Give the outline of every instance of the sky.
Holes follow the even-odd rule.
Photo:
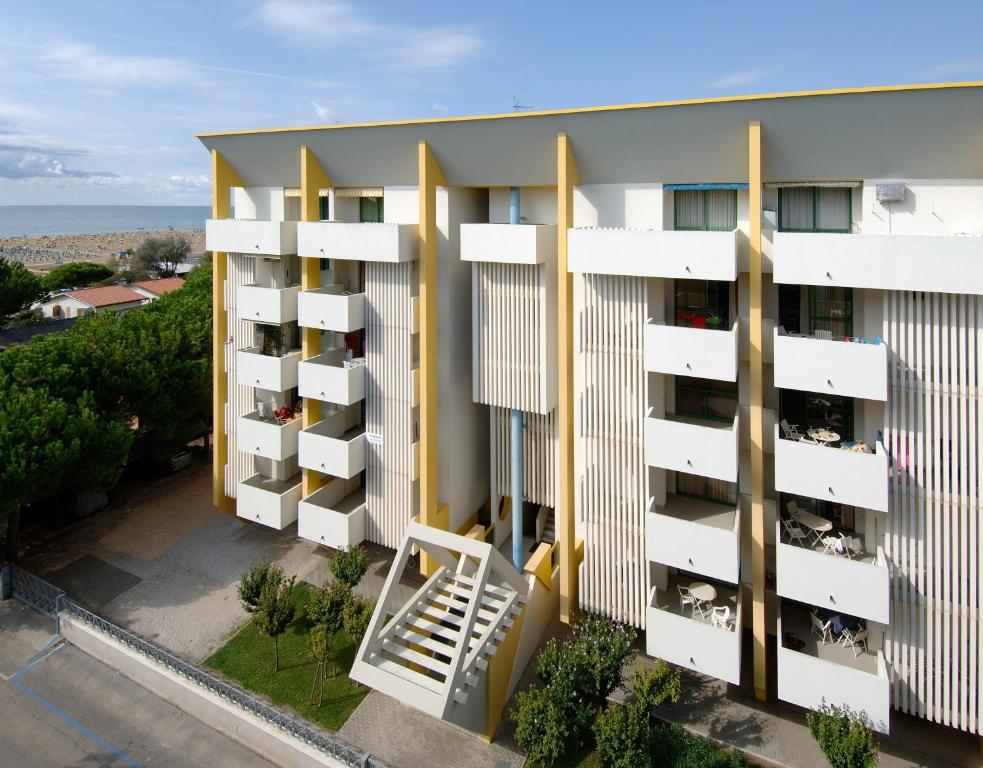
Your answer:
[[[983,79],[983,2],[829,1],[817,2],[593,2],[540,0],[359,2],[340,0],[199,0],[195,2],[91,0],[0,1],[0,204],[206,204],[209,199],[209,155],[193,135],[208,131],[509,112],[515,105],[544,109],[755,93],[923,82]]]

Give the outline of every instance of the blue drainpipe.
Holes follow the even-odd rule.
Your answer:
[[[523,412],[517,409],[511,409],[511,486],[513,565],[521,573],[523,566],[523,548],[522,544],[524,487],[523,436]],[[514,225],[520,224],[520,191],[518,187],[511,187],[509,202],[509,224]]]

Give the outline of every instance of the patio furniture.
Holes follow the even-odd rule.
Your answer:
[[[821,544],[823,535],[831,531],[833,527],[832,522],[822,517],[806,511],[798,510],[795,516],[796,521],[800,523],[810,530],[813,536],[813,545]]]
[[[840,440],[840,435],[833,430],[821,428],[811,428],[807,430],[807,435],[814,441],[824,446],[828,446],[829,444]]]
[[[729,606],[714,606],[711,615],[711,621],[713,626],[722,628],[728,631],[732,629],[733,618],[731,610]]]
[[[806,545],[808,538],[806,534],[793,519],[783,519],[782,522],[787,537],[790,544],[794,544],[798,543],[802,546]]]
[[[696,600],[691,593],[689,589],[680,585],[676,585],[680,596],[680,603],[681,613],[688,604],[691,609],[695,609],[696,604]]]
[[[811,630],[813,634],[820,638],[822,645],[831,644],[835,643],[832,630],[832,622],[829,620],[823,623],[815,612],[810,613],[811,625]]]
[[[713,602],[717,596],[716,590],[712,585],[702,582],[692,582],[689,586],[689,593],[695,600],[694,608],[701,616],[705,618],[707,614],[707,606]]]
[[[840,638],[840,642],[844,648],[853,648],[855,658],[859,656],[861,652],[868,653],[866,641],[869,631],[865,628],[861,628],[854,632],[847,628],[844,628]]]
[[[796,425],[789,424],[789,423],[786,419],[782,419],[780,422],[782,433],[785,439],[794,440],[801,440],[803,436],[798,430]]]
[[[831,554],[835,556],[840,555],[845,556],[847,553],[841,537],[831,536],[823,536],[820,541],[824,547],[823,554]]]
[[[853,555],[862,556],[865,554],[862,538],[853,536],[846,536],[841,532],[839,535],[843,552],[851,559]]]

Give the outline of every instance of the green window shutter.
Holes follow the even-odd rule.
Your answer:
[[[383,198],[377,197],[363,197],[359,198],[360,208],[360,222],[365,223],[382,223],[384,220],[383,203]]]

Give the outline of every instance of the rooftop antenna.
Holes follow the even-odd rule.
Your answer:
[[[520,104],[521,98],[522,97],[513,95],[513,101],[512,108],[514,112],[519,112],[519,111],[532,109],[531,106]]]

